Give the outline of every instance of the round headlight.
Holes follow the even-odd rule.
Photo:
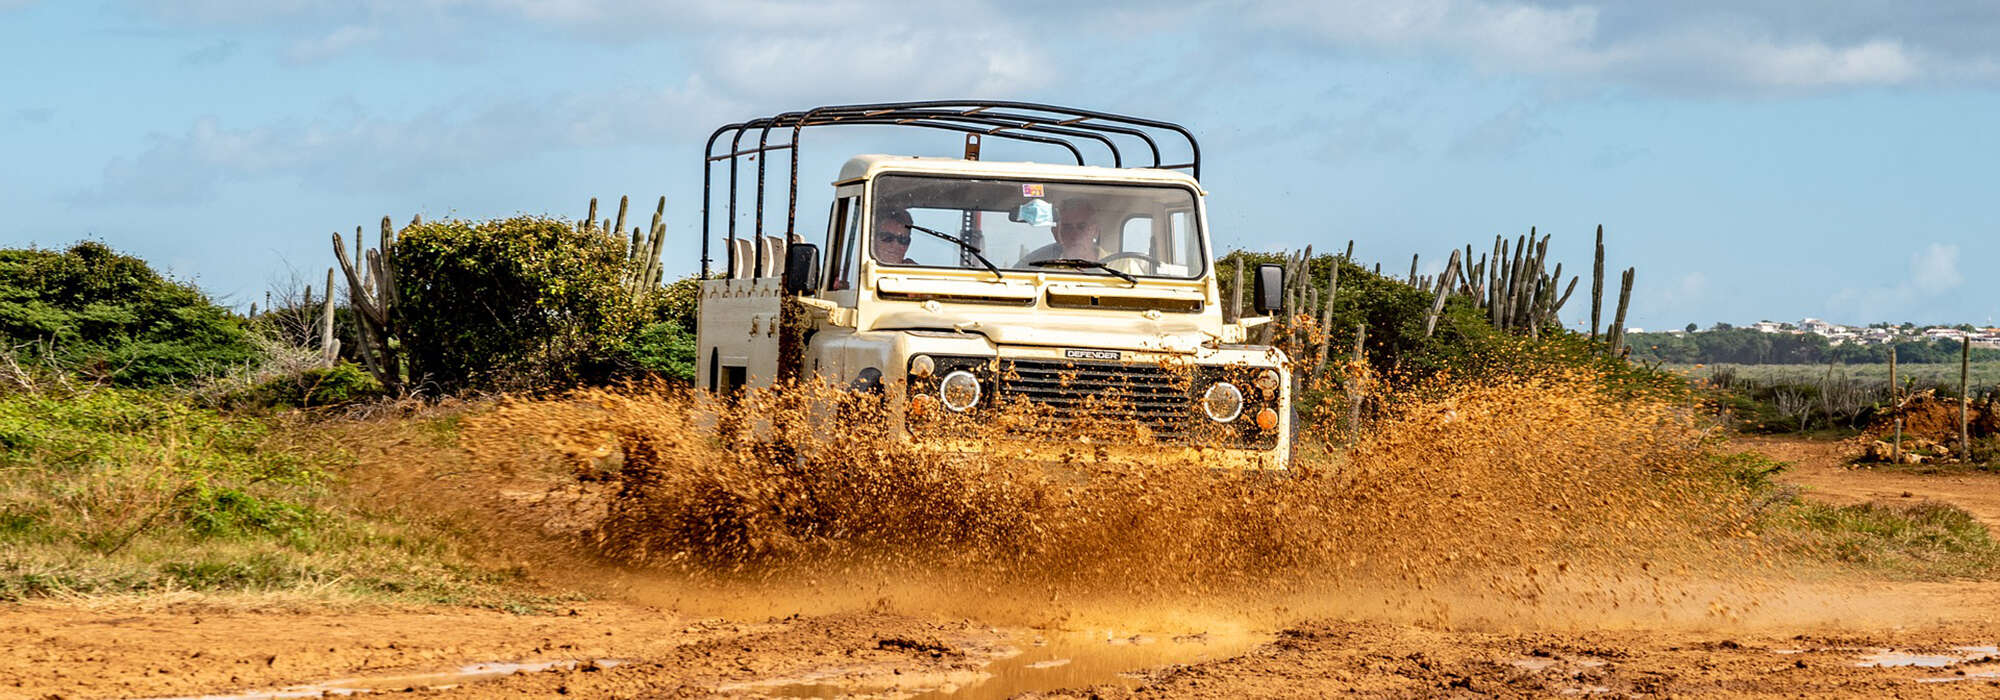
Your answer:
[[[1260,410],[1256,416],[1256,423],[1261,430],[1268,431],[1275,430],[1279,422],[1279,417],[1274,409],[1267,407]]]
[[[1263,392],[1266,397],[1272,397],[1279,387],[1280,379],[1278,373],[1271,369],[1266,369],[1259,373],[1254,381],[1254,385]]]
[[[939,397],[943,405],[952,411],[962,413],[970,410],[977,405],[981,392],[979,381],[973,374],[964,370],[956,370],[945,375],[939,386]]]
[[[910,364],[910,370],[912,375],[922,378],[929,378],[935,372],[935,361],[930,356],[920,354],[911,359]]]
[[[1207,389],[1202,400],[1203,411],[1210,420],[1220,423],[1229,423],[1241,415],[1244,404],[1244,395],[1238,387],[1228,382],[1218,382]]]

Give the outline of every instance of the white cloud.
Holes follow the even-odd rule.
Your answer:
[[[1048,76],[1042,43],[1016,11],[981,0],[915,4],[892,11],[858,0],[740,0],[733,2],[606,0],[361,0],[353,3],[304,0],[170,0],[152,9],[168,21],[262,28],[285,36],[283,60],[302,63],[334,59],[375,44],[424,45],[468,31],[480,19],[522,22],[591,42],[665,41],[690,44],[702,65],[702,79],[714,91],[746,99],[780,96],[787,102],[874,100],[889,95],[967,95],[1016,90],[1035,76]]]
[[[1709,288],[1709,280],[1706,274],[1700,271],[1693,271],[1683,275],[1665,289],[1662,298],[1662,305],[1670,307],[1687,306],[1700,301],[1706,296]]]
[[[1934,243],[1911,255],[1909,262],[1909,281],[1917,292],[1927,295],[1942,294],[1960,286],[1964,281],[1959,269],[1959,246]]]
[[[789,103],[815,103],[831,101],[871,101],[888,96],[977,95],[1010,92],[1043,71],[1041,60],[1027,49],[1029,42],[1008,32],[975,28],[934,31],[920,27],[889,24],[874,29],[897,40],[855,43],[850,32],[840,31],[774,38],[764,41],[711,42],[703,60],[702,70],[727,92],[752,99],[777,99]]]
[[[358,25],[344,25],[324,34],[296,41],[286,49],[286,58],[292,62],[305,63],[319,61],[342,54],[351,49],[367,45],[381,38],[383,32],[377,27]]]
[[[571,95],[487,104],[477,109],[437,108],[402,119],[384,119],[352,112],[255,126],[232,126],[214,118],[201,118],[179,135],[154,134],[144,152],[107,163],[100,183],[71,197],[90,204],[185,204],[212,199],[221,187],[239,181],[293,179],[340,191],[392,192],[498,163],[530,160],[549,151],[574,147],[657,143],[698,137],[694,130],[743,112],[741,105],[717,97],[697,80],[672,89],[625,93],[609,98],[599,95]]]
[[[1369,2],[1362,0],[1266,0],[1253,3],[1252,20],[1270,27],[1305,32],[1333,42],[1359,44],[1399,51],[1416,51],[1456,47],[1530,63],[1573,60],[1596,35],[1597,10],[1587,7],[1551,9],[1522,4],[1456,0],[1416,0],[1398,3]]]
[[[1542,123],[1533,107],[1526,105],[1515,105],[1474,126],[1455,140],[1449,150],[1452,155],[1462,157],[1493,156],[1509,156],[1517,154],[1537,140],[1555,133],[1554,129]]]
[[[1680,90],[1811,89],[1907,84],[1922,81],[1990,80],[2000,75],[1992,47],[1968,48],[1946,38],[1952,13],[1939,13],[1926,24],[1913,21],[1897,24],[1899,33],[1860,33],[1828,19],[1796,16],[1761,5],[1673,10],[1638,4],[1582,4],[1557,7],[1515,0],[1420,0],[1404,3],[1376,3],[1359,0],[1257,0],[1249,17],[1263,28],[1340,49],[1362,49],[1411,55],[1454,57],[1491,72],[1590,76]],[[1819,12],[1835,19],[1869,19],[1868,9],[1833,7]],[[2000,27],[2000,17],[1977,17],[1977,21]],[[1902,15],[1927,15],[1910,9]]]
[[[2000,29],[2000,6],[1975,2],[1905,3],[1733,2],[1694,0],[1678,3],[1585,2],[1557,4],[1543,0],[1267,0],[1118,3],[1082,8],[1046,0],[947,0],[884,7],[861,0],[347,0],[164,0],[146,7],[170,21],[262,28],[286,36],[288,60],[321,60],[396,36],[430,39],[474,30],[480,20],[523,23],[595,42],[691,41],[717,63],[740,60],[748,67],[781,66],[783,72],[737,71],[757,79],[790,78],[793,85],[822,77],[830,64],[859,66],[847,79],[866,88],[899,85],[917,71],[843,59],[866,55],[916,58],[949,76],[984,68],[984,79],[1006,78],[1021,62],[1058,48],[1056,37],[1115,38],[1160,31],[1189,30],[1251,48],[1287,35],[1333,51],[1453,58],[1488,72],[1585,76],[1680,91],[1813,90],[1919,83],[1984,83],[2000,79],[2000,54],[1989,38]],[[710,75],[725,90],[739,81]],[[743,82],[753,93],[764,83]]]
[[[1960,247],[1955,244],[1931,243],[1909,256],[1904,277],[1889,284],[1866,288],[1851,287],[1840,290],[1829,299],[1832,308],[1852,310],[1853,318],[1886,319],[1895,316],[1906,318],[1916,315],[1919,308],[1932,304],[1962,286],[1965,280],[1959,268]]]

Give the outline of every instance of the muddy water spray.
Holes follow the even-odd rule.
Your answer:
[[[1096,461],[1093,453],[1117,426],[1076,427],[1033,460],[926,451],[889,435],[896,423],[868,400],[821,401],[800,391],[760,394],[724,408],[675,392],[588,392],[564,399],[515,403],[468,424],[465,444],[477,451],[536,435],[584,463],[621,453],[618,496],[590,542],[601,554],[628,564],[738,577],[782,577],[802,571],[917,571],[991,585],[1028,584],[1043,589],[1197,594],[1392,580],[1415,586],[1468,582],[1507,596],[1535,596],[1551,581],[1584,570],[1629,573],[1745,555],[1746,519],[1737,492],[1698,472],[1700,425],[1687,411],[1666,402],[1610,397],[1592,376],[1565,376],[1456,387],[1394,405],[1365,440],[1344,455],[1302,451],[1292,479],[1270,480],[1211,470],[1196,460]],[[953,427],[956,440],[974,443],[1018,436],[1026,416]],[[841,413],[838,421],[809,420],[827,410]]]

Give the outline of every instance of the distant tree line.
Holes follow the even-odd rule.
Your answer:
[[[1827,338],[1814,334],[1767,333],[1749,329],[1718,329],[1683,335],[1663,333],[1636,333],[1629,335],[1633,358],[1640,361],[1682,364],[1819,364],[1833,362],[1852,364],[1884,363],[1888,361],[1889,345],[1831,344]],[[1898,361],[1906,363],[1942,363],[1959,361],[1961,349],[1958,340],[1912,340],[1895,343]],[[1974,348],[1971,356],[1974,361],[2000,361],[2000,350]]]

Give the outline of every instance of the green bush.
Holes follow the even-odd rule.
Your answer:
[[[617,375],[621,366],[619,353],[649,314],[620,284],[628,262],[618,239],[550,218],[518,217],[487,222],[439,221],[416,224],[402,231],[395,253],[400,296],[399,319],[412,380],[448,392],[468,390],[538,390],[608,380]]]
[[[253,361],[257,354],[240,319],[213,302],[193,286],[163,277],[140,259],[120,254],[100,242],[81,242],[62,252],[34,249],[0,249],[0,343],[20,348],[25,360],[124,387],[158,386],[218,374],[224,369]]]
[[[289,376],[284,376],[266,381],[246,391],[226,397],[222,403],[229,405],[304,407],[339,406],[379,396],[384,392],[382,385],[370,373],[355,365],[345,362],[331,367],[313,367]]]
[[[116,550],[136,536],[150,532],[180,532],[197,539],[255,530],[276,531],[298,527],[301,510],[272,495],[282,490],[309,492],[324,475],[304,464],[298,453],[263,448],[272,428],[264,421],[230,417],[157,391],[102,389],[66,396],[21,393],[0,398],[0,512],[1,532],[30,539],[54,539],[97,551]]]
[[[1357,326],[1366,323],[1365,351],[1371,370],[1392,387],[1410,388],[1440,377],[1461,381],[1497,377],[1514,377],[1578,370],[1602,378],[1608,389],[1621,392],[1686,392],[1686,382],[1677,376],[1608,357],[1604,344],[1551,323],[1534,338],[1495,330],[1469,297],[1449,296],[1432,334],[1426,335],[1425,322],[1435,295],[1328,254],[1310,261],[1314,281],[1323,284],[1333,266],[1340,267],[1339,286],[1326,331],[1334,348],[1322,376],[1304,376],[1298,402],[1301,418],[1309,424],[1339,415],[1346,407],[1341,364],[1351,357]],[[1246,276],[1260,263],[1283,263],[1283,255],[1238,250],[1224,257],[1217,265],[1220,288],[1227,290],[1234,284],[1235,259],[1242,259]],[[1294,370],[1307,375],[1317,363],[1317,357],[1294,357]],[[1295,353],[1280,333],[1279,345]],[[1380,386],[1370,392],[1381,395]]]
[[[694,377],[697,349],[696,341],[700,280],[694,276],[688,276],[667,284],[649,296],[648,322],[640,326],[621,346],[619,356],[621,373],[628,375],[642,374],[682,383],[691,383]]]
[[[691,383],[695,374],[697,347],[695,334],[684,329],[679,322],[671,320],[647,324],[639,330],[625,347],[624,355],[634,368],[676,382]]]
[[[178,518],[196,535],[202,537],[238,536],[261,533],[278,534],[297,534],[310,520],[311,512],[300,506],[252,494],[235,487],[214,487],[205,483],[197,483],[180,500]]]

